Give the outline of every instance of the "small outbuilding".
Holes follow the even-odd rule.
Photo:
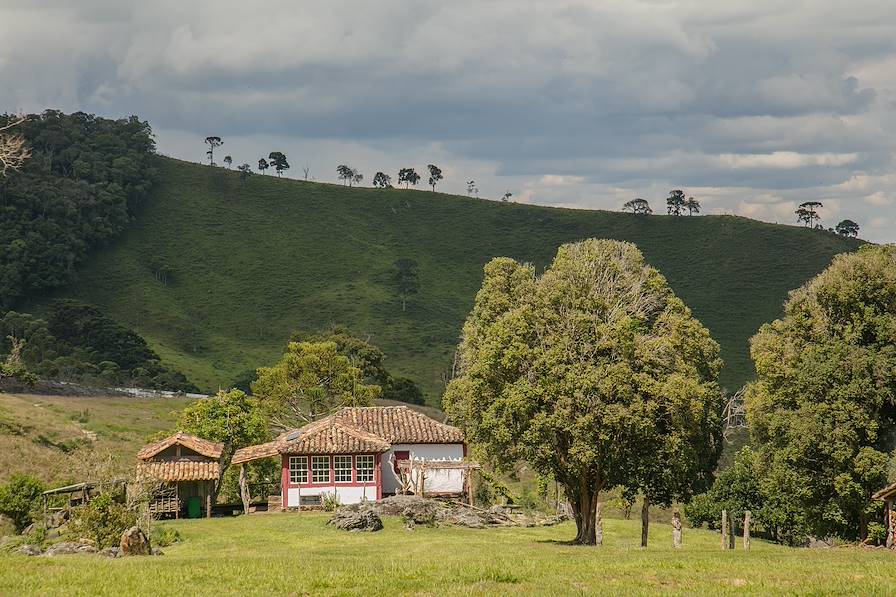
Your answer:
[[[211,517],[215,485],[221,477],[221,457],[223,453],[223,444],[185,433],[178,433],[142,448],[138,454],[137,479],[143,483],[157,483],[150,501],[150,512],[154,515],[172,514],[178,518],[185,513],[194,517],[204,504],[206,517]]]
[[[885,520],[887,528],[886,545],[889,548],[893,547],[896,542],[896,514],[893,510],[893,505],[896,500],[896,482],[871,495],[873,499],[884,501],[886,505],[885,514]]]

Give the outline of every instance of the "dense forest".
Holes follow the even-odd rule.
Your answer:
[[[66,284],[72,279],[77,264],[84,260],[89,250],[107,241],[122,231],[158,176],[153,164],[155,145],[149,125],[134,116],[126,119],[110,120],[79,112],[69,115],[49,110],[41,114],[30,115],[18,128],[30,147],[32,155],[18,172],[11,172],[0,180],[0,310],[11,308],[24,297]],[[0,126],[10,119],[9,115],[0,115]]]

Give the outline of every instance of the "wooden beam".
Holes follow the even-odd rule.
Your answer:
[[[214,481],[211,481],[207,489],[206,500],[206,518],[211,518],[212,500],[212,496],[214,485]]]
[[[248,514],[249,512],[251,497],[248,482],[248,478],[247,469],[245,464],[241,464],[239,477],[240,493],[244,509],[244,514]]]

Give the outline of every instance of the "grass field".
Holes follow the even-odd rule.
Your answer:
[[[171,429],[176,419],[174,412],[183,408],[189,401],[185,399],[143,399],[116,397],[84,397],[0,394],[0,484],[10,475],[18,472],[32,474],[47,482],[81,481],[132,472],[137,451],[153,434]]]
[[[896,564],[890,551],[847,548],[816,550],[786,548],[754,540],[750,552],[720,550],[718,533],[685,529],[683,551],[672,550],[669,525],[652,524],[649,548],[639,548],[640,526],[636,521],[605,520],[605,545],[599,549],[562,544],[575,534],[572,524],[544,528],[479,530],[451,528],[405,530],[398,519],[385,519],[385,530],[372,534],[351,534],[325,526],[326,514],[261,514],[244,517],[167,523],[179,529],[184,541],[164,549],[165,556],[111,560],[93,556],[32,557],[0,555],[0,594],[19,595],[454,595],[539,594],[543,595],[630,594],[889,595],[896,587]]]
[[[481,282],[482,266],[494,256],[509,256],[545,267],[562,243],[592,236],[634,241],[722,345],[724,385],[734,392],[752,375],[746,342],[762,323],[777,317],[788,292],[827,266],[834,254],[854,249],[860,243],[827,233],[727,216],[673,217],[550,208],[488,201],[414,190],[357,188],[255,176],[243,187],[235,173],[160,157],[161,182],[135,222],[115,244],[98,250],[79,272],[77,282],[53,295],[84,299],[142,333],[165,360],[180,369],[205,390],[212,391],[277,358],[292,330],[315,330],[340,322],[385,350],[390,368],[418,380],[432,405],[438,402],[462,325]],[[404,310],[388,282],[392,264],[401,257],[419,262],[421,289]],[[41,302],[21,307],[41,310]]]

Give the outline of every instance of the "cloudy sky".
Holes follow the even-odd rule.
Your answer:
[[[488,1],[445,0],[313,1],[146,0],[131,4],[123,0],[0,0],[0,110],[84,110],[107,116],[139,115],[153,125],[161,152],[197,162],[204,158],[203,138],[213,133],[224,138],[223,152],[249,164],[276,148],[289,156],[294,177],[306,166],[316,180],[335,181],[335,165],[348,162],[367,175],[435,162],[445,170],[444,191],[465,193],[465,180],[476,179],[482,197],[495,198],[509,190],[519,202],[612,210],[638,195],[660,209],[669,188],[682,188],[702,202],[706,213],[733,213],[775,222],[792,223],[798,202],[820,200],[826,226],[848,217],[861,223],[863,238],[896,242],[896,3],[891,0],[766,0]]]

